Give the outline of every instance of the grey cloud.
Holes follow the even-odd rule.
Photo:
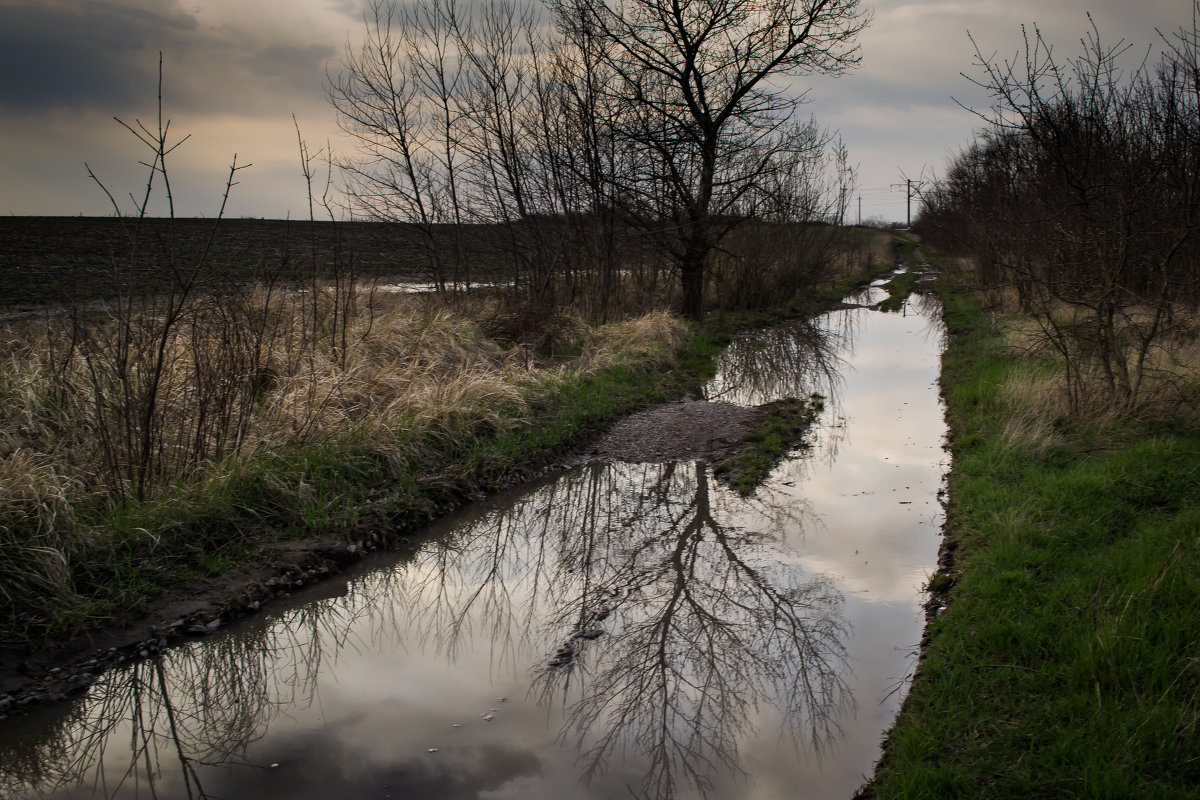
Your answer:
[[[173,3],[139,4],[138,0],[90,0],[86,3],[31,3],[26,1],[0,6],[0,69],[5,78],[0,85],[0,110],[21,114],[63,108],[77,110],[94,109],[118,115],[145,108],[152,100],[157,78],[157,52],[164,53],[164,92],[170,109],[254,113],[267,111],[266,106],[283,103],[285,116],[289,97],[300,95],[320,98],[324,64],[338,53],[337,34],[327,42],[313,42],[293,35],[286,25],[207,28]]]
[[[304,87],[311,92],[316,93],[320,91],[320,82],[314,84],[308,81],[314,68],[318,68],[328,60],[338,55],[338,49],[330,44],[312,43],[283,43],[272,44],[246,52],[240,59],[244,66],[257,75],[276,77],[292,77],[299,76],[305,80]]]
[[[986,101],[986,96],[978,88],[959,75],[952,74],[946,77],[921,83],[879,75],[854,76],[842,81],[827,81],[813,86],[809,96],[809,110],[819,117],[824,113],[840,113],[853,108],[870,107],[881,109],[901,110],[928,107],[953,107],[957,101],[970,105]],[[853,91],[838,91],[850,80],[854,80]]]
[[[195,19],[179,10],[158,11],[103,2],[80,4],[17,4],[0,6],[0,73],[6,77],[0,84],[0,108],[18,111],[32,111],[60,107],[124,108],[153,78],[157,62],[146,57],[147,51],[172,45],[196,27]]]
[[[363,12],[367,5],[361,0],[328,0],[328,8],[351,19],[357,21],[361,20]]]

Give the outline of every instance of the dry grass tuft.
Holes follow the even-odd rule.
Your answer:
[[[1011,314],[1003,318],[1003,328],[1007,344],[1023,357],[1036,358],[1055,352],[1051,341],[1040,323],[1033,317],[1015,314]]]
[[[1020,310],[1020,297],[1016,287],[1009,285],[995,287],[987,287],[980,290],[979,295],[982,300],[982,310],[995,313],[1014,313]],[[953,265],[962,270],[971,269],[971,260],[966,258],[948,259]]]
[[[250,287],[224,296],[193,298],[176,325],[162,326],[153,298],[133,313],[106,315],[98,308],[37,322],[11,322],[0,327],[0,556],[0,628],[16,632],[83,608],[72,582],[72,562],[89,563],[100,540],[102,511],[134,498],[139,435],[149,430],[147,482],[135,498],[153,501],[153,513],[171,526],[191,512],[188,498],[233,485],[238,475],[253,474],[267,503],[290,497],[296,508],[329,500],[306,495],[306,481],[287,466],[287,453],[304,446],[367,441],[372,452],[395,466],[424,462],[430,447],[449,450],[478,433],[510,430],[529,423],[530,407],[571,381],[617,365],[669,363],[687,328],[678,318],[661,313],[595,328],[575,315],[559,314],[553,330],[557,352],[539,354],[526,344],[490,338],[484,324],[498,315],[492,302],[461,303],[459,312],[419,296],[323,291],[317,298],[279,288]],[[164,357],[148,417],[145,388],[160,343]],[[135,526],[133,536],[159,534]]]
[[[603,326],[595,330],[587,341],[584,352],[579,361],[588,369],[593,371],[619,363],[647,360],[654,360],[664,364],[672,363],[670,359],[686,335],[686,324],[675,315],[661,311],[653,311],[636,318]]]
[[[1021,448],[1040,456],[1044,454],[1060,440],[1058,426],[1067,407],[1064,387],[1058,375],[1030,366],[1013,370],[999,390],[1001,399],[1011,411],[1007,417],[1002,437],[1006,450]]]
[[[852,246],[846,246],[831,248],[831,252],[827,253],[828,261],[825,279],[831,284],[850,279],[856,279],[869,272],[874,265],[894,264],[893,245],[894,237],[889,231],[869,231],[862,230],[863,239]]]
[[[69,539],[74,533],[71,499],[79,483],[59,474],[46,458],[25,449],[18,449],[0,456],[0,554],[0,596],[4,601],[6,626],[21,627],[21,618],[42,614],[57,599],[73,595],[68,556],[71,551]]]

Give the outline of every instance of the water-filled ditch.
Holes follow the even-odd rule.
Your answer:
[[[585,464],[446,520],[412,553],[374,555],[348,576],[313,587],[228,630],[104,674],[85,695],[5,724],[0,732],[0,795],[65,797],[379,798],[848,797],[869,772],[911,673],[923,621],[921,586],[935,565],[941,516],[938,494],[945,467],[944,425],[935,387],[942,335],[934,302],[915,297],[901,314],[857,308],[831,312],[808,324],[738,337],[724,357],[720,374],[704,391],[708,399],[752,405],[817,392],[826,397],[825,412],[806,440],[750,498],[741,498],[717,480],[706,462]],[[883,299],[874,289],[851,300],[862,303]]]

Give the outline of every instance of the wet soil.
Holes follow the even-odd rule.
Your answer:
[[[617,423],[587,451],[587,460],[660,463],[674,461],[705,460],[714,463],[725,461],[738,454],[746,445],[744,439],[765,416],[767,407],[748,408],[720,402],[711,403],[703,400],[683,400],[655,407],[630,416]]]
[[[234,620],[256,612],[299,587],[337,574],[369,553],[380,548],[405,549],[414,545],[405,534],[416,535],[420,526],[397,529],[393,521],[382,518],[347,531],[334,532],[318,538],[266,544],[239,568],[176,588],[151,602],[147,610],[82,633],[75,640],[29,652],[0,648],[0,719],[86,690],[105,669],[156,653],[186,639],[208,635]],[[716,466],[734,459],[751,445],[745,438],[767,414],[770,406],[751,408],[699,400],[682,400],[646,409],[617,422],[601,437],[549,469],[591,461],[656,462],[705,460]]]
[[[270,601],[304,585],[336,573],[382,544],[379,534],[368,532],[362,539],[355,536],[363,531],[337,533],[318,538],[266,544],[243,564],[220,575],[186,583],[154,599],[145,610],[86,631],[74,639],[30,652],[0,647],[0,718],[83,691],[107,668],[151,655],[183,640],[212,633],[234,619],[256,612]]]

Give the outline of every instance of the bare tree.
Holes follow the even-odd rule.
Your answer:
[[[341,74],[330,77],[329,96],[360,152],[347,165],[352,203],[371,217],[415,224],[425,233],[433,275],[443,276],[441,234],[468,221],[500,226],[515,297],[543,310],[584,287],[604,298],[590,305],[607,315],[612,295],[626,285],[647,296],[665,287],[664,268],[677,270],[682,309],[692,317],[701,314],[712,256],[739,219],[760,215],[786,220],[836,220],[826,203],[813,202],[814,187],[822,185],[810,165],[823,160],[831,137],[812,123],[794,119],[805,95],[791,90],[787,77],[842,72],[858,62],[855,38],[869,20],[858,0],[704,0],[673,5],[665,0],[638,0],[617,7],[598,0],[550,0],[558,35],[537,4],[505,0],[459,9],[452,0],[424,0],[403,9],[392,0],[373,0],[366,17],[366,44],[348,53]],[[842,170],[836,187],[844,208],[850,174]]]
[[[330,102],[337,111],[342,129],[356,142],[360,158],[341,164],[347,183],[347,191],[355,212],[374,220],[401,221],[412,224],[422,237],[430,276],[444,289],[444,276],[432,226],[439,221],[436,200],[441,173],[454,178],[455,115],[450,113],[450,89],[445,86],[446,64],[438,54],[448,46],[448,34],[439,26],[444,17],[434,13],[431,26],[423,27],[427,19],[415,11],[410,19],[402,15],[394,5],[373,0],[365,23],[366,35],[360,48],[348,51],[341,73],[329,79],[327,90]],[[427,110],[421,83],[442,85],[443,114],[435,118]],[[435,54],[423,58],[405,29],[421,29],[421,39],[430,42]],[[448,154],[450,163],[444,174],[435,169],[435,157],[439,150]],[[441,133],[444,147],[438,148],[437,134]]]
[[[613,177],[629,202],[668,221],[680,276],[683,312],[694,318],[702,313],[706,270],[711,252],[729,228],[729,217],[749,193],[766,191],[781,162],[812,145],[787,124],[805,95],[790,94],[782,78],[816,73],[837,74],[859,63],[856,38],[870,19],[858,0],[633,0],[615,5],[601,0],[550,0],[563,29],[576,41],[598,38],[607,45],[598,51],[615,76],[608,89],[631,105],[631,112],[620,124],[622,134],[641,152],[638,172]]]

